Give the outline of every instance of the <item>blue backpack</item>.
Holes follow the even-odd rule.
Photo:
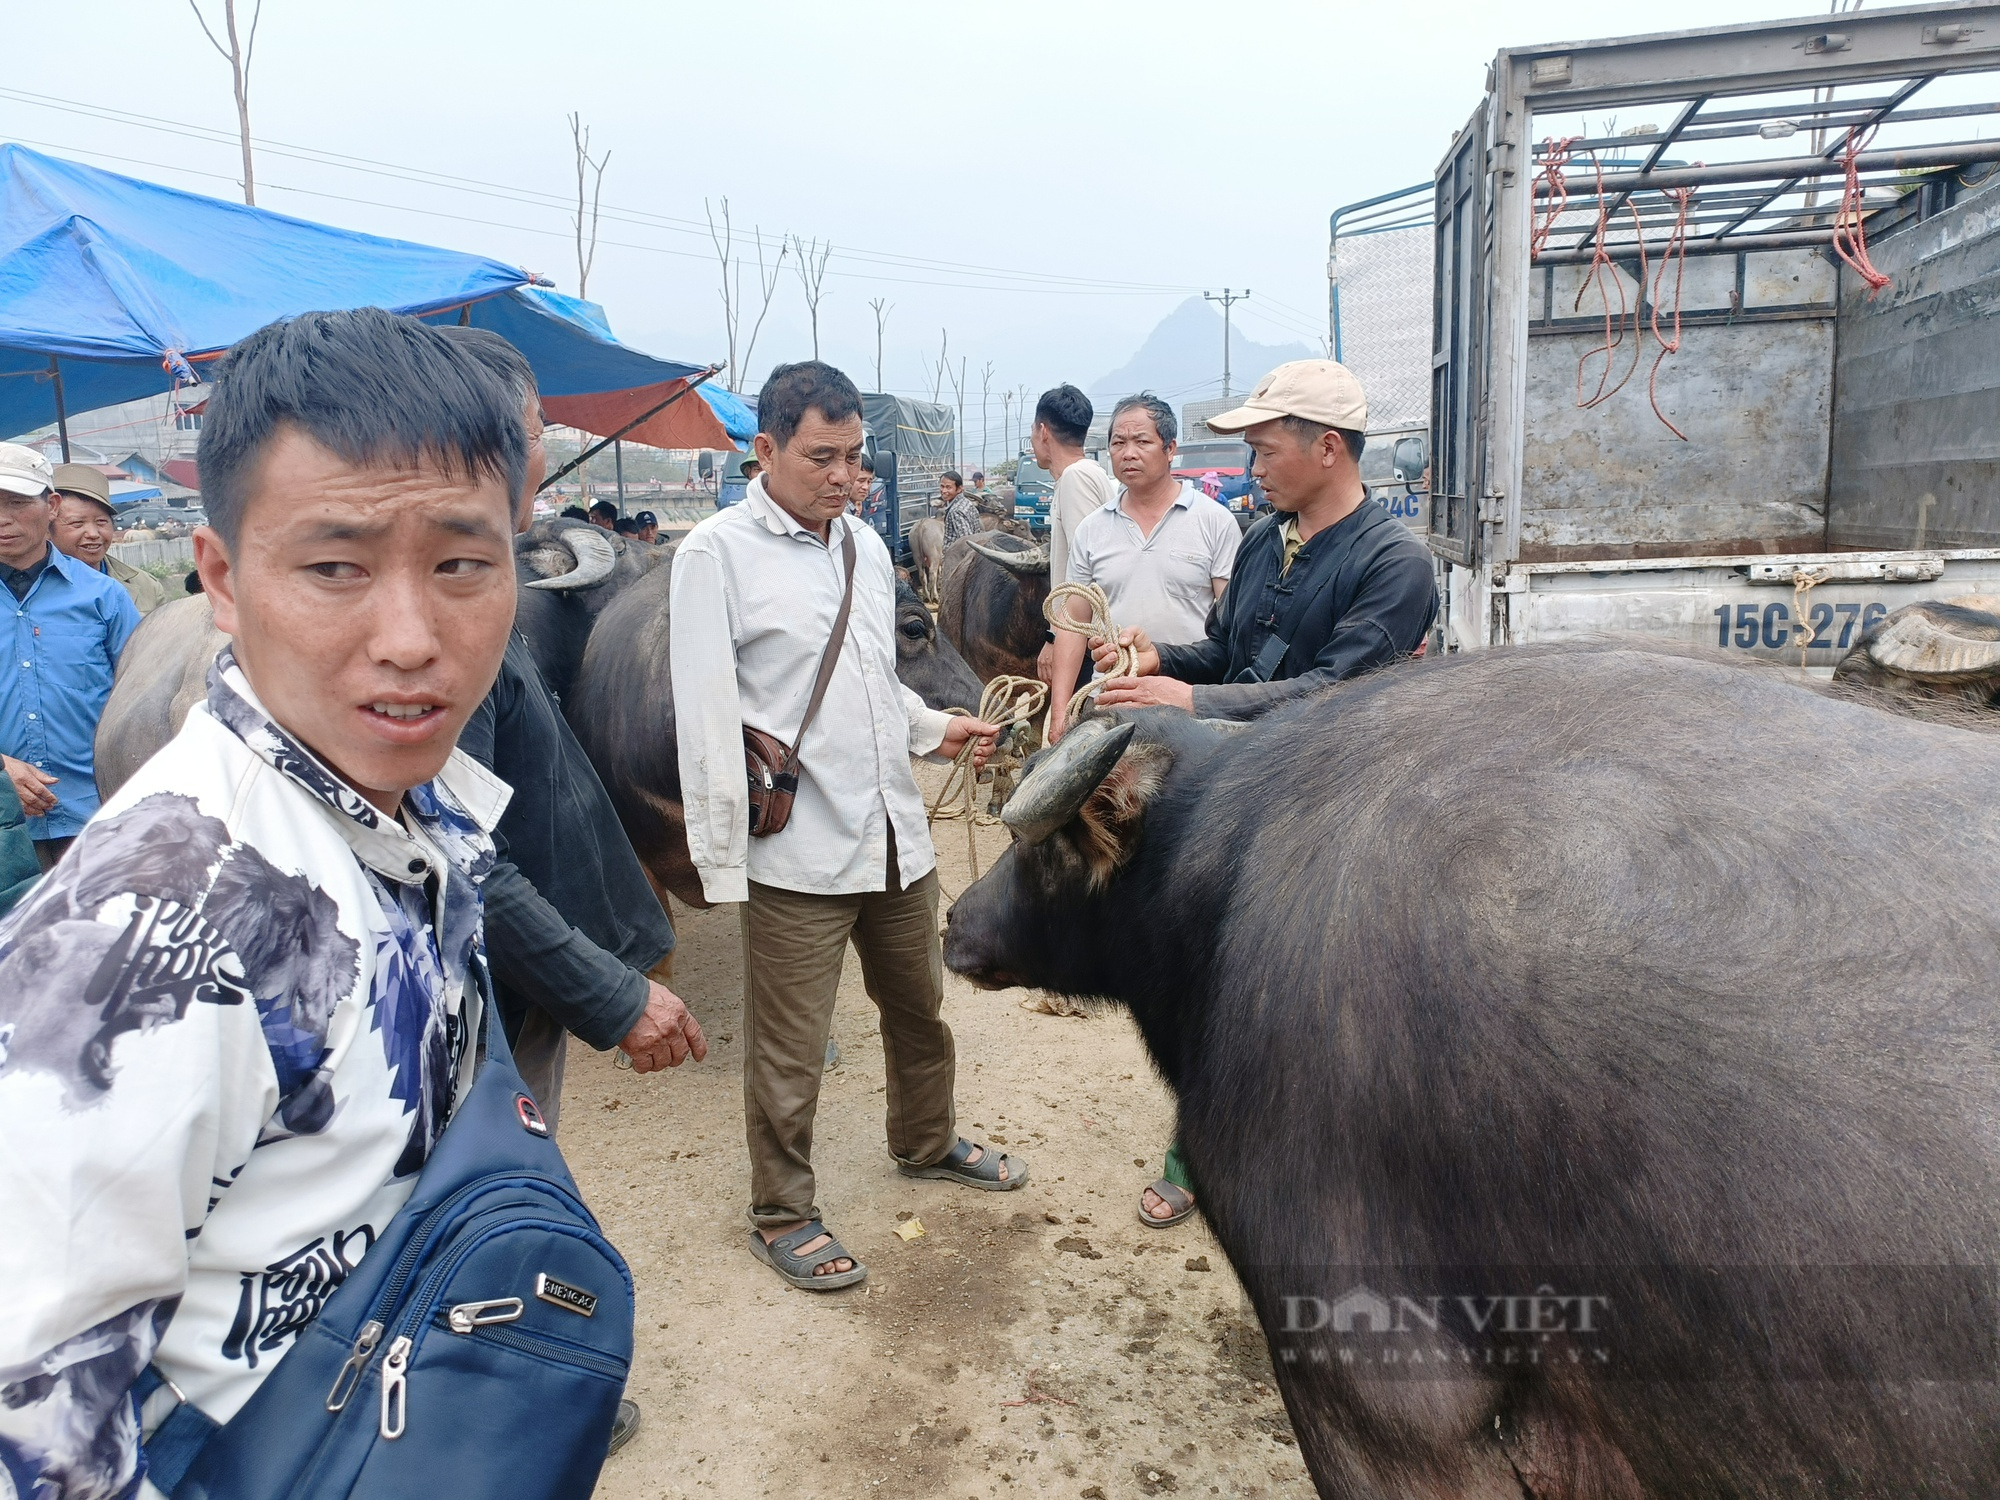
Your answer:
[[[149,1478],[174,1500],[436,1500],[441,1495],[506,1495],[512,1500],[586,1500],[595,1485],[632,1358],[634,1304],[630,1272],[583,1203],[540,1112],[522,1083],[496,1018],[486,1029],[487,1056],[400,1212],[244,1407],[222,1425],[183,1400],[144,1444]],[[134,1390],[140,1402],[166,1382],[150,1367]]]

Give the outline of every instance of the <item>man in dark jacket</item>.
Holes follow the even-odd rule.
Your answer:
[[[1202,641],[1157,647],[1141,630],[1125,628],[1119,637],[1137,650],[1137,676],[1109,680],[1095,702],[1104,708],[1168,705],[1211,718],[1249,719],[1275,704],[1417,652],[1438,611],[1434,574],[1428,551],[1406,527],[1369,499],[1358,468],[1367,422],[1365,395],[1352,374],[1333,361],[1311,360],[1283,364],[1262,380],[1243,407],[1208,420],[1213,431],[1243,432],[1255,455],[1252,472],[1275,510],[1245,533],[1226,588],[1209,613]],[[1138,1212],[1148,1227],[1169,1227],[1193,1215],[1196,1191],[1176,1144],[1168,1149],[1162,1176],[1143,1191]],[[1115,666],[1116,649],[1104,642],[1093,649],[1099,671]]]
[[[660,980],[670,975],[674,933],[601,785],[518,629],[512,635],[496,682],[461,734],[459,746],[510,784],[514,793],[495,833],[496,863],[483,884],[487,948],[500,1010],[521,1073],[553,1131],[557,1127],[567,1034],[603,1051],[616,1045],[641,1073],[706,1057],[706,1041],[685,1006]],[[529,438],[528,471],[516,515],[517,531],[532,524],[532,498],[547,468],[538,398],[527,362],[506,341],[487,331],[450,326],[439,330],[461,343],[521,397]]]
[[[1365,395],[1352,374],[1332,360],[1306,360],[1283,364],[1264,378],[1243,407],[1208,420],[1217,433],[1242,432],[1255,453],[1253,472],[1275,511],[1252,527],[1242,542],[1228,586],[1209,615],[1204,639],[1184,645],[1157,645],[1130,628],[1120,637],[1137,649],[1137,677],[1109,681],[1096,701],[1103,708],[1172,705],[1208,718],[1249,719],[1277,703],[1418,652],[1438,612],[1434,569],[1427,549],[1406,527],[1369,499],[1358,467],[1367,421]],[[1116,652],[1104,643],[1094,649],[1099,670],[1110,670]]]
[[[498,1006],[518,1067],[553,1133],[558,1123],[567,1035],[573,1034],[600,1051],[616,1045],[641,1073],[706,1058],[707,1045],[695,1018],[661,980],[670,977],[674,932],[594,771],[544,681],[523,635],[514,630],[494,685],[459,735],[459,747],[510,784],[514,792],[493,836],[496,858],[483,884],[485,940]],[[487,331],[452,325],[437,330],[466,346],[520,401],[528,436],[528,467],[514,516],[517,534],[533,524],[533,499],[548,469],[538,392],[527,361],[505,340]],[[636,1401],[621,1398],[608,1449],[615,1453],[630,1440],[641,1419]]]

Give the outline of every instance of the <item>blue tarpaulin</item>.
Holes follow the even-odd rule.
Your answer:
[[[51,358],[59,361],[65,410],[73,413],[169,391],[234,342],[274,319],[316,309],[373,306],[493,329],[523,350],[548,396],[582,396],[685,379],[705,366],[654,358],[617,342],[598,307],[533,286],[529,273],[489,258],[355,232],[153,184],[9,145],[0,145],[0,435],[24,433],[57,420]],[[755,422],[732,396],[719,391],[704,403],[731,436],[747,437]]]

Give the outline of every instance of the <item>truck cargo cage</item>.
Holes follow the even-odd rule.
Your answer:
[[[1446,576],[1454,645],[1523,638],[1510,625],[1528,587],[1509,572],[1573,564],[1785,556],[1924,547],[2000,548],[2000,333],[1987,311],[2000,293],[2000,4],[1964,3],[1823,14],[1796,20],[1503,51],[1492,65],[1487,94],[1435,173],[1431,546]]]

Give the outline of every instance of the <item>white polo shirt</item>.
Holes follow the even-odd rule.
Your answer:
[[[1182,644],[1201,640],[1214,596],[1211,580],[1230,577],[1242,533],[1224,507],[1184,480],[1179,495],[1149,537],[1122,508],[1123,494],[1082,521],[1070,541],[1067,581],[1101,586],[1110,602],[1112,620],[1120,627],[1137,626],[1155,643]]]

